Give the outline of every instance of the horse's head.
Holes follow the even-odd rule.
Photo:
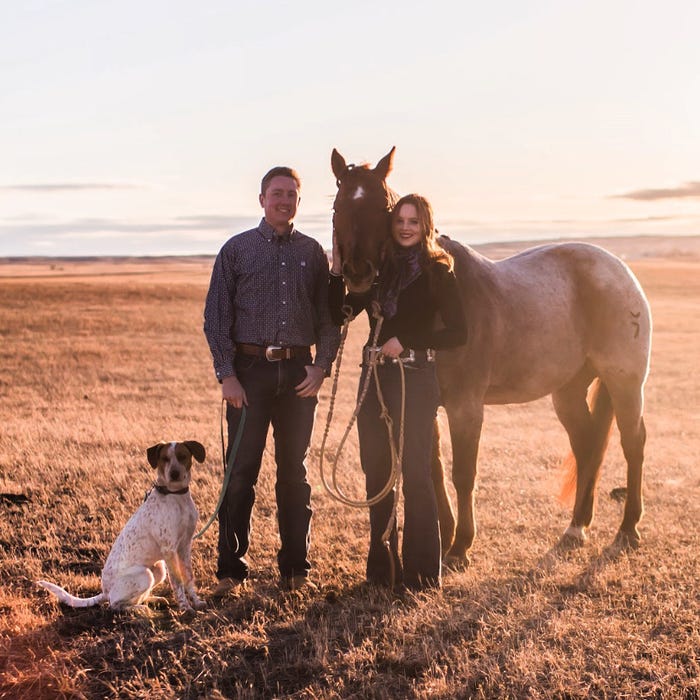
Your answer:
[[[374,280],[380,263],[385,245],[391,234],[390,223],[390,210],[399,197],[386,185],[386,178],[392,167],[392,163],[395,147],[372,168],[365,164],[356,166],[347,163],[335,148],[331,157],[332,169],[337,181],[338,190],[334,203],[333,225],[334,233],[341,257],[343,275],[349,291],[359,293],[367,291]]]

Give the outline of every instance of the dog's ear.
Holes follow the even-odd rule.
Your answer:
[[[162,447],[168,444],[164,442],[160,442],[152,446],[147,449],[147,459],[152,468],[156,468],[158,463],[159,454]]]
[[[206,456],[206,452],[204,447],[200,442],[189,440],[182,443],[188,448],[197,462],[202,463],[204,462]]]

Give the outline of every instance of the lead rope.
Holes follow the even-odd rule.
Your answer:
[[[242,411],[233,445],[230,452],[228,460],[226,460],[226,452],[224,438],[224,408],[226,401],[222,400],[220,416],[220,429],[222,456],[222,464],[225,464],[225,473],[217,505],[214,511],[206,524],[192,539],[200,538],[211,525],[218,513],[223,502],[231,475],[232,469],[242,437],[244,427],[246,418],[246,408],[245,403],[242,407]],[[236,540],[236,549],[238,549],[238,543]]]
[[[325,447],[332,419],[343,353],[350,322],[353,318],[352,309],[344,305],[343,310],[345,318],[342,328],[326,422],[320,450],[319,466],[322,483],[331,497],[346,505],[359,508],[370,507],[379,503],[394,489],[394,499],[392,511],[385,531],[382,536],[382,543],[386,547],[390,562],[391,588],[395,586],[395,562],[391,553],[390,542],[391,532],[396,524],[404,440],[405,410],[405,371],[402,361],[398,359],[401,381],[401,404],[398,448],[393,438],[393,422],[386,406],[380,385],[377,370],[377,354],[370,355],[368,369],[355,408],[342,437],[333,459],[332,474],[332,486],[328,483],[324,470]],[[381,417],[386,425],[392,458],[392,467],[389,478],[383,488],[373,497],[366,499],[352,499],[344,493],[337,479],[337,468],[340,455],[349,434],[357,418],[368,391],[370,380],[374,377]],[[376,346],[383,322],[379,304],[375,301],[372,305],[372,315],[377,321],[372,338],[372,345]]]

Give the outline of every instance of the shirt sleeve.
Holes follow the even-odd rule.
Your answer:
[[[442,322],[441,326],[433,330],[431,347],[435,349],[449,349],[465,344],[468,336],[467,324],[460,292],[454,272],[450,270],[443,264],[437,264],[433,270],[432,279],[438,314]]]
[[[214,264],[204,310],[204,332],[212,355],[215,374],[220,383],[227,376],[235,376],[234,363],[235,347],[232,337],[232,330],[235,318],[235,311],[233,301],[235,290],[235,276],[233,270],[233,261],[231,253],[224,247],[219,253]]]
[[[316,349],[314,361],[314,365],[322,368],[328,375],[336,355],[340,340],[340,332],[331,315],[329,304],[329,266],[327,256],[319,244],[317,252],[318,257],[317,264],[317,276],[314,301],[317,321],[316,326]]]

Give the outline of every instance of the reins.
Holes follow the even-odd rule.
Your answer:
[[[192,539],[197,539],[203,535],[213,522],[217,515],[223,502],[230,478],[232,469],[239,446],[241,441],[246,418],[246,406],[242,405],[242,411],[236,434],[234,440],[227,462],[226,457],[226,452],[224,436],[224,407],[226,403],[225,399],[222,400],[220,416],[220,431],[222,455],[222,464],[225,464],[225,473],[217,505],[211,516],[205,525]]]
[[[370,353],[369,364],[355,408],[334,455],[332,469],[332,485],[328,483],[324,470],[325,445],[329,432],[332,419],[344,348],[350,323],[353,319],[352,310],[347,306],[342,308],[345,318],[341,333],[341,339],[337,355],[328,413],[320,450],[319,470],[322,482],[329,495],[340,502],[352,507],[361,508],[370,507],[377,504],[394,490],[394,501],[391,515],[385,531],[381,538],[389,556],[392,589],[395,583],[395,566],[390,547],[391,533],[396,523],[403,454],[405,418],[405,371],[402,360],[397,357],[401,381],[401,402],[398,447],[393,437],[393,421],[387,408],[381,388],[377,371],[378,353]],[[384,421],[387,429],[392,459],[392,466],[389,478],[383,488],[373,497],[366,499],[352,499],[345,494],[338,482],[338,461],[346,440],[357,418],[368,391],[370,380],[374,379],[380,410],[380,416]],[[375,300],[372,305],[372,315],[377,321],[372,338],[372,346],[376,348],[383,321],[379,305]]]

